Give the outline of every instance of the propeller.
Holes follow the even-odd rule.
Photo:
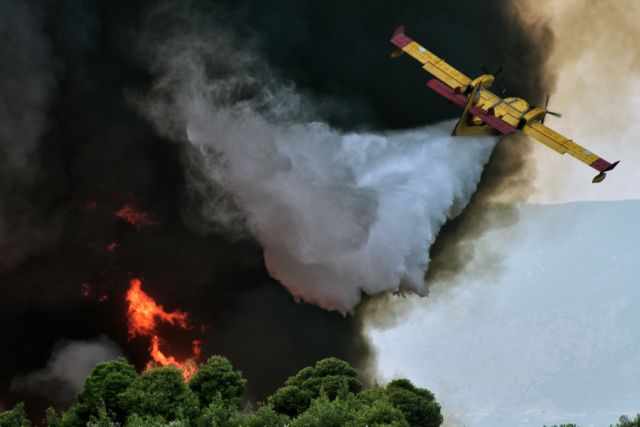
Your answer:
[[[550,97],[550,96],[551,95],[547,94],[544,108],[546,112],[546,114],[549,114],[556,117],[562,117],[562,115],[561,114],[556,112],[550,111],[547,108],[549,103]],[[544,116],[541,122],[544,124]]]
[[[496,69],[496,71],[492,73],[490,73],[484,65],[481,65],[481,69],[484,74],[489,74],[493,75],[494,79],[504,70],[504,65],[502,65]],[[494,84],[497,88],[499,91],[500,95],[505,94],[506,90],[500,83],[494,80]]]
[[[486,74],[491,74],[495,77],[497,77],[504,69],[504,65],[501,65],[494,73],[490,73],[484,65],[483,65],[479,68]]]

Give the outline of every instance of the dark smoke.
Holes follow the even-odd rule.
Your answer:
[[[184,218],[185,205],[192,202],[186,191],[181,147],[158,136],[130,100],[153,85],[152,74],[134,47],[142,34],[162,34],[167,19],[154,19],[157,2],[57,0],[41,3],[3,2],[3,8],[25,17],[16,28],[3,24],[2,31],[29,33],[0,48],[2,76],[10,75],[13,86],[2,83],[2,111],[12,111],[20,118],[36,110],[44,120],[15,125],[16,132],[2,135],[3,164],[0,188],[0,224],[9,224],[8,231],[27,230],[18,240],[2,238],[0,258],[5,259],[17,248],[25,248],[0,270],[0,328],[4,350],[0,356],[0,401],[7,404],[26,399],[35,417],[50,401],[26,392],[10,392],[11,379],[45,368],[54,343],[60,339],[88,340],[104,334],[114,341],[140,368],[147,362],[146,342],[127,341],[123,298],[130,277],[143,277],[147,292],[170,309],[180,308],[191,313],[195,322],[208,325],[204,338],[203,354],[222,353],[248,376],[251,399],[262,399],[290,374],[324,356],[341,356],[366,371],[373,357],[357,315],[345,318],[305,304],[298,304],[265,272],[261,248],[249,237],[235,238],[211,229],[207,235],[188,226]],[[527,33],[504,1],[450,3],[411,1],[391,5],[387,2],[343,2],[253,1],[175,2],[198,19],[215,16],[210,25],[222,24],[260,53],[272,70],[312,99],[319,114],[333,126],[345,130],[410,128],[454,116],[458,112],[423,87],[429,77],[407,58],[390,62],[388,37],[398,23],[406,24],[409,33],[466,73],[475,75],[482,63],[490,68],[505,64],[503,84],[511,93],[535,98],[541,94],[544,51],[537,49],[543,30]],[[521,186],[522,152],[503,142],[492,160],[475,203],[442,237],[452,236],[433,253],[435,272],[456,264],[437,260],[458,259],[447,251],[484,229],[482,201],[509,185]],[[137,229],[113,215],[126,203],[132,203],[154,216],[159,226]],[[15,101],[15,87],[31,88],[33,68],[47,75],[39,96],[26,106]],[[33,135],[23,169],[6,152],[16,135]],[[79,296],[83,282],[109,297],[105,303]],[[31,54],[31,67],[10,68]],[[120,245],[113,253],[104,249],[114,241]],[[187,342],[177,350],[189,354]]]

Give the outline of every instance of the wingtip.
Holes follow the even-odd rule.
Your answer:
[[[393,38],[394,37],[400,34],[404,34],[405,30],[405,26],[403,25],[399,25],[395,30],[393,34]]]
[[[621,161],[617,161],[613,163],[609,166],[609,167],[605,169],[605,173],[607,171],[610,171],[614,169],[620,162]]]

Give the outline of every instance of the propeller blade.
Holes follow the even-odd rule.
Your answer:
[[[487,68],[483,65],[480,66],[482,67],[480,67],[483,73],[486,74],[490,74]]]
[[[547,94],[545,102],[545,106],[544,108],[546,112],[545,117],[544,116],[541,122],[542,122],[543,125],[547,114],[557,117],[562,117],[562,115],[561,114],[556,112],[550,111],[547,109],[550,99],[550,94]]]
[[[493,73],[494,77],[497,77],[504,69],[504,65],[502,65]]]

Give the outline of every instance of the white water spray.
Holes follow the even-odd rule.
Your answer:
[[[266,265],[271,275],[285,286],[295,298],[314,303],[327,309],[348,313],[359,303],[362,293],[409,291],[424,296],[427,292],[423,277],[428,265],[428,251],[445,221],[459,214],[469,201],[496,141],[494,137],[454,138],[449,135],[454,123],[449,122],[410,131],[382,133],[341,133],[324,124],[305,119],[306,102],[289,87],[269,81],[260,81],[256,90],[256,77],[247,72],[256,61],[247,56],[239,58],[227,78],[214,78],[205,73],[205,52],[194,47],[204,44],[192,42],[165,46],[155,60],[160,74],[154,97],[144,102],[145,111],[159,128],[174,137],[186,137],[191,188],[200,198],[201,213],[210,224],[232,227],[242,223],[263,245]],[[234,101],[232,96],[248,86],[256,92],[248,100]],[[220,53],[226,43],[206,50]],[[220,59],[214,61],[220,69]]]

